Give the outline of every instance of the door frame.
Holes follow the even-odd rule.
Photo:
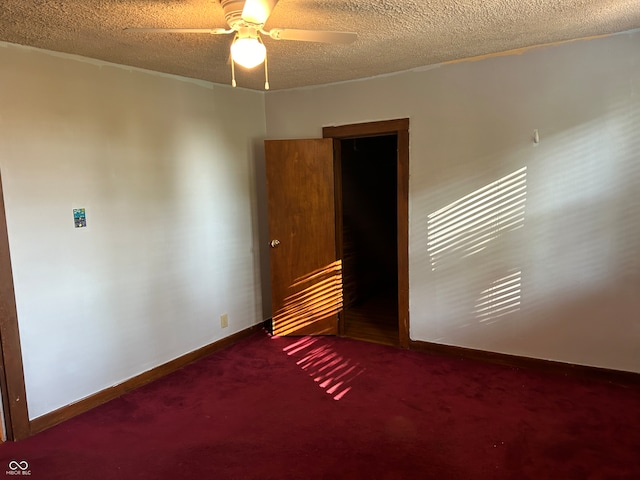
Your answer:
[[[410,341],[409,334],[409,291],[408,230],[409,220],[408,215],[409,171],[409,118],[398,119],[337,126],[322,127],[323,138],[332,138],[334,142],[334,166],[336,210],[336,247],[339,259],[343,258],[342,233],[342,190],[340,140],[388,135],[397,135],[397,247],[398,275],[398,310],[399,344],[401,348],[409,348]],[[339,326],[340,333],[344,335],[344,323],[341,315]]]
[[[30,435],[30,424],[26,399],[26,393],[15,297],[4,202],[1,176],[0,179],[0,389],[4,422],[5,439],[10,441],[24,439]]]

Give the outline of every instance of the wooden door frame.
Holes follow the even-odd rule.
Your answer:
[[[408,229],[409,144],[409,118],[336,126],[323,127],[323,138],[332,138],[334,142],[334,173],[336,177],[335,193],[336,203],[336,247],[340,259],[342,259],[342,227],[338,219],[342,219],[342,187],[340,171],[342,161],[338,143],[342,140],[395,134],[397,138],[397,231],[398,291],[398,301],[399,345],[403,348],[409,348],[409,292]],[[340,325],[340,333],[344,334],[344,323],[341,318]]]
[[[12,272],[1,176],[0,179],[0,387],[6,435],[6,440],[19,440],[30,436],[30,425],[26,397],[26,393],[16,305]]]

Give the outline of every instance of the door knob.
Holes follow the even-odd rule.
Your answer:
[[[270,244],[271,248],[276,248],[280,243],[280,241],[276,239],[275,239],[271,241],[270,240]]]

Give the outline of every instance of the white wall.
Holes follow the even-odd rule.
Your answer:
[[[633,32],[612,37],[539,49],[520,55],[457,64],[330,86],[264,93],[230,88],[0,43],[0,156],[30,417],[38,417],[258,322],[269,314],[266,262],[255,245],[266,233],[261,139],[319,137],[322,126],[411,117],[410,198],[410,314],[412,339],[640,372],[640,100],[640,32]],[[433,222],[445,221],[461,197],[474,204],[480,224],[464,223],[449,230],[457,246],[471,247],[467,253],[439,242]],[[72,208],[87,208],[88,228],[73,229]],[[503,201],[511,209],[497,216],[488,197]],[[518,289],[495,288],[508,275]],[[229,313],[229,329],[219,327],[219,314]],[[536,128],[542,141],[535,147],[530,139]],[[515,181],[524,195],[508,194]]]
[[[640,31],[605,38],[536,49],[521,55],[500,57],[327,86],[269,93],[266,97],[267,134],[271,138],[319,137],[323,126],[410,117],[410,335],[413,339],[602,367],[640,372],[640,85]],[[535,128],[539,130],[540,142],[536,147],[531,139]]]
[[[257,238],[255,159],[260,157],[259,146],[265,135],[264,94],[188,80],[2,43],[0,47],[0,158],[30,419],[52,411],[263,320]],[[74,229],[72,208],[86,208],[88,228]],[[220,314],[229,313],[229,328],[220,329]]]

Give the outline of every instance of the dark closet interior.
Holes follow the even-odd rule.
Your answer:
[[[397,345],[399,341],[398,326],[397,197],[397,135],[380,136],[341,140],[342,215],[344,303],[343,323],[345,336],[386,344]]]

